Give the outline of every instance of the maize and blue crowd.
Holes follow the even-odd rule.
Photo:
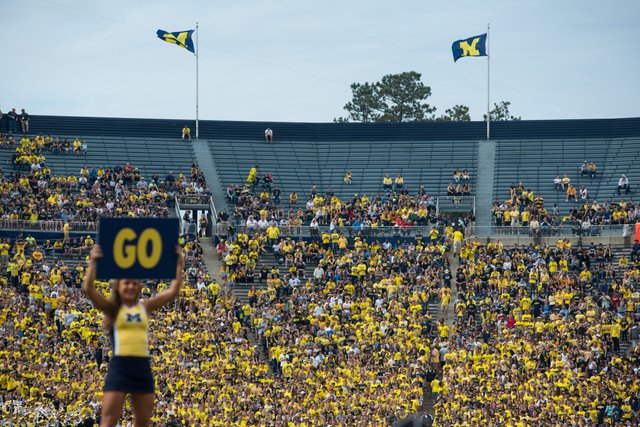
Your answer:
[[[150,328],[157,406],[153,421],[158,425],[319,426],[386,425],[433,404],[437,426],[556,426],[638,425],[640,408],[639,389],[640,242],[630,250],[601,245],[577,246],[567,239],[509,247],[497,240],[484,244],[463,235],[465,221],[452,224],[435,213],[424,188],[413,195],[401,189],[346,200],[312,189],[303,202],[296,196],[283,204],[272,175],[262,188],[250,184],[229,190],[233,213],[218,244],[221,272],[207,271],[203,243],[195,235],[179,237],[186,259],[185,285],[179,298],[153,319]],[[101,317],[80,292],[87,253],[95,242],[91,235],[75,234],[73,228],[46,242],[27,234],[0,241],[0,383],[1,425],[92,425],[97,422],[110,345]],[[196,164],[187,176],[152,178],[145,187],[134,166],[84,168],[75,179],[56,179],[37,150],[28,154],[30,165],[1,175],[2,221],[93,221],[100,216],[168,216],[171,195],[207,192],[206,184]],[[402,228],[419,224],[426,232],[412,231],[387,240],[375,231],[386,225]],[[146,281],[143,298],[168,287],[164,281]],[[314,226],[318,229],[302,239],[295,227]],[[98,288],[107,293],[109,284],[98,281]],[[124,424],[131,422],[131,410],[125,410]],[[236,298],[246,292],[247,300]]]

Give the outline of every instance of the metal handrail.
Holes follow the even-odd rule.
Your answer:
[[[176,194],[176,202],[179,204],[190,204],[209,205],[211,196],[210,194],[202,194],[188,195]]]
[[[181,218],[179,204],[178,196],[176,195],[174,195],[174,208],[175,214],[177,218]]]
[[[434,229],[438,230],[438,238],[444,237],[444,232],[445,226],[440,226],[436,227],[428,225],[422,226],[390,226],[368,227],[357,227],[349,226],[335,227],[335,231],[346,236],[381,237],[415,237],[419,233],[426,241],[430,239],[430,231]],[[323,225],[315,228],[308,225],[298,226],[280,226],[280,237],[293,237],[297,236],[301,237],[320,236],[324,233],[332,234],[334,230],[329,226]],[[266,229],[255,228],[244,225],[238,225],[235,230],[242,233],[253,234],[266,231]]]
[[[0,229],[20,230],[29,231],[51,231],[60,232],[64,231],[64,227],[65,221],[59,220],[39,220],[35,221],[29,220],[0,219]],[[95,232],[97,229],[97,223],[92,221],[68,221],[71,232]]]
[[[211,223],[214,228],[214,230],[217,223],[217,211],[214,200],[212,195],[210,196],[209,197],[209,204],[212,216],[212,220]]]
[[[629,224],[604,224],[592,225],[586,229],[574,224],[561,224],[557,226],[541,226],[534,230],[529,226],[475,226],[466,233],[481,236],[499,236],[504,237],[509,236],[532,237],[595,237],[599,236],[620,237],[628,237],[632,231]]]
[[[436,199],[436,206],[438,207],[438,211],[442,209],[441,205],[457,206],[457,205],[461,206],[465,206],[470,205],[475,215],[475,196],[438,196]]]

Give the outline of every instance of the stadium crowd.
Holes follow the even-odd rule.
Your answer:
[[[462,171],[455,169],[452,175],[452,181],[448,184],[447,189],[447,196],[467,196],[471,195],[471,190],[469,182],[471,177],[470,178],[470,173],[467,168]]]
[[[311,235],[320,236],[322,229],[328,226],[329,232],[345,233],[351,236],[361,232],[367,235],[376,235],[376,230],[382,227],[394,227],[404,234],[408,234],[410,227],[421,226],[432,228],[443,228],[449,221],[445,215],[438,215],[436,211],[436,200],[421,186],[415,195],[410,194],[400,175],[396,176],[395,184],[387,184],[391,179],[389,175],[384,178],[383,185],[385,191],[371,196],[355,194],[352,198],[340,199],[330,190],[321,194],[314,185],[304,202],[296,192],[290,194],[288,209],[282,204],[282,193],[279,187],[274,185],[274,178],[270,172],[260,178],[257,165],[250,170],[245,185],[232,185],[227,188],[227,200],[234,208],[233,214],[223,213],[233,218],[219,218],[221,223],[231,222],[234,226],[246,229],[249,234],[259,231],[266,231],[269,226],[277,226],[283,235],[301,235],[303,228],[308,228]],[[474,219],[470,214],[461,219],[460,225],[466,225]]]
[[[432,356],[435,322],[428,309],[429,303],[437,300],[448,265],[450,242],[443,239],[431,241],[405,242],[398,245],[376,241],[368,243],[357,236],[351,241],[333,246],[328,244],[318,245],[317,266],[311,276],[301,278],[292,272],[283,276],[276,270],[268,275],[266,291],[258,291],[252,301],[252,319],[263,349],[269,356],[271,369],[276,373],[280,387],[273,390],[277,401],[286,401],[287,411],[280,425],[352,425],[362,422],[378,425],[386,425],[408,414],[418,411],[423,402],[424,376]]]
[[[83,166],[78,174],[63,175],[54,173],[46,164],[39,137],[32,139],[25,137],[17,148],[13,158],[14,170],[10,172],[0,171],[0,222],[6,227],[27,229],[36,228],[66,231],[75,223],[82,223],[83,229],[94,230],[98,216],[147,216],[164,217],[168,216],[167,206],[172,202],[174,195],[208,194],[208,190],[203,173],[195,162],[192,167],[190,176],[169,174],[162,179],[155,173],[148,182],[137,167],[127,164],[110,168]]]
[[[388,422],[418,409],[422,403],[424,367],[430,356],[429,342],[433,323],[426,304],[437,297],[451,242],[435,235],[399,246],[378,242],[370,245],[360,238],[339,237],[333,244],[321,235],[312,244],[261,234],[232,233],[219,250],[224,263],[223,284],[234,285],[247,270],[253,270],[259,256],[276,256],[288,270],[282,279],[278,268],[259,272],[269,285],[266,291],[254,291],[250,304],[241,304],[220,284],[214,282],[204,269],[198,240],[184,241],[187,264],[187,284],[180,299],[152,328],[153,355],[158,379],[158,421],[173,420],[179,424],[244,425],[301,425],[349,424],[365,417],[377,423]],[[109,353],[109,343],[100,327],[100,317],[79,292],[85,266],[81,261],[95,241],[90,237],[38,242],[29,235],[23,239],[2,241],[2,328],[3,349],[0,353],[0,387],[3,391],[2,412],[10,422],[53,423],[71,425],[97,418],[101,383]],[[271,366],[261,361],[258,349],[249,345],[249,328],[257,331],[259,346],[270,356]],[[305,278],[305,261],[319,265],[321,272]],[[293,388],[310,368],[316,373],[300,388]],[[147,283],[145,295],[164,288],[165,283]],[[334,382],[325,382],[338,369],[342,374]],[[155,199],[148,204],[162,207],[163,200]],[[296,402],[293,406],[282,404],[287,400]],[[98,285],[106,292],[107,283]],[[38,191],[32,197],[44,197]],[[390,387],[394,395],[386,397]]]
[[[456,324],[443,360],[443,379],[433,384],[438,402],[435,407],[438,425],[581,426],[610,425],[633,426],[640,422],[640,349],[638,342],[640,331],[640,263],[613,262],[611,248],[593,245],[587,248],[573,247],[567,239],[559,239],[554,246],[532,244],[507,248],[497,240],[485,245],[469,241],[460,251],[461,266],[456,274],[458,293],[455,302]],[[631,347],[627,353],[620,344],[629,342]]]
[[[51,258],[40,251],[37,244],[32,252],[22,239],[11,242],[3,241],[0,249],[3,255],[8,251],[8,275],[2,274],[2,292],[0,370],[1,407],[2,419],[14,425],[92,425],[98,418],[102,384],[110,352],[110,345],[103,330],[101,315],[90,306],[80,290],[84,269],[82,262],[72,269],[59,259],[50,264]],[[260,385],[268,369],[267,365],[257,360],[255,352],[246,339],[246,329],[239,323],[232,295],[215,288],[203,265],[202,250],[198,240],[181,237],[186,259],[187,284],[180,299],[164,315],[154,319],[151,331],[152,352],[157,380],[157,415],[154,421],[163,425],[202,425],[212,419],[211,425],[230,425],[233,417],[242,418],[239,406],[251,407],[252,384]],[[168,286],[163,282],[147,282],[143,291],[143,297]],[[210,285],[204,291],[199,291],[198,285],[204,281]],[[128,410],[123,422],[131,422],[131,414]],[[99,282],[104,293],[108,287],[108,282]]]
[[[550,235],[557,235],[564,229],[570,229],[573,235],[596,235],[600,233],[600,228],[604,226],[634,224],[640,217],[640,206],[623,198],[601,203],[586,196],[579,198],[577,205],[571,207],[565,216],[561,214],[557,204],[549,211],[545,205],[545,201],[541,194],[537,193],[520,183],[511,185],[509,199],[495,201],[492,210],[493,222],[498,227],[504,227],[503,230],[518,231],[520,226],[533,236]]]
[[[186,264],[185,284],[181,296],[152,321],[150,342],[157,385],[157,407],[153,421],[161,425],[268,426],[385,425],[422,409],[426,399],[434,399],[437,426],[555,426],[636,425],[640,422],[640,242],[629,258],[602,244],[575,248],[568,239],[558,239],[555,245],[535,244],[507,247],[497,240],[484,245],[464,238],[461,228],[441,220],[423,187],[413,198],[403,184],[371,198],[363,195],[344,200],[312,189],[305,203],[298,208],[298,196],[290,195],[288,213],[269,173],[260,178],[255,167],[244,186],[231,186],[227,193],[234,208],[234,222],[224,210],[220,214],[229,224],[216,248],[222,263],[220,283],[206,270],[199,238],[181,235]],[[58,239],[39,241],[30,236],[0,241],[0,421],[20,425],[90,425],[99,420],[101,389],[111,348],[100,316],[79,291],[86,265],[82,261],[94,243],[91,235],[71,238],[67,233]],[[58,221],[93,221],[99,216],[168,216],[169,194],[202,194],[208,191],[197,163],[189,176],[152,177],[149,184],[133,166],[83,169],[77,178],[54,176],[35,147],[27,150],[29,168],[0,176],[1,220]],[[542,197],[515,185],[509,202],[495,206],[510,225],[548,219],[561,225],[562,219],[546,211]],[[384,240],[366,231],[380,226],[408,226],[418,224],[430,229],[428,234]],[[606,216],[611,205],[598,210],[593,201],[569,214],[582,221]],[[618,203],[608,218],[624,222],[638,218],[637,206]],[[266,288],[249,287],[247,304],[234,297],[233,289],[259,282]],[[143,298],[168,287],[164,282],[147,281]],[[307,240],[296,237],[296,227],[317,228]],[[451,328],[446,319],[451,299],[455,322]],[[433,307],[440,302],[442,318],[433,318]],[[130,408],[126,409],[124,423],[132,421]],[[452,271],[453,256],[459,259],[460,267]],[[107,293],[108,283],[99,281],[98,288]]]
[[[153,323],[151,341],[158,388],[156,421],[172,425],[347,425],[366,418],[376,424],[387,423],[416,410],[421,406],[424,382],[422,374],[430,356],[429,341],[433,323],[427,311],[427,302],[439,293],[440,274],[447,265],[445,242],[408,244],[394,248],[388,243],[368,245],[358,238],[353,250],[319,249],[318,262],[327,272],[300,286],[281,283],[279,270],[270,272],[267,291],[258,292],[251,304],[240,304],[205,272],[199,240],[181,238],[186,256],[187,283],[179,300]],[[79,293],[85,264],[69,258],[70,266],[58,258],[78,252],[84,257],[93,240],[68,242],[63,253],[49,252],[31,238],[2,242],[0,250],[8,265],[2,277],[2,349],[0,359],[3,419],[18,423],[73,425],[95,421],[99,412],[100,390],[109,355],[109,343],[101,326],[101,317]],[[257,330],[260,343],[271,358],[271,367],[260,358],[259,349],[249,343],[250,328]],[[168,284],[147,282],[144,296],[165,288]],[[229,251],[249,246],[241,238],[230,245]],[[109,284],[100,281],[99,286],[105,293]],[[124,421],[131,421],[128,411]]]

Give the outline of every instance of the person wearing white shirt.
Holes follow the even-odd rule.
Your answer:
[[[320,282],[324,276],[324,269],[322,268],[323,267],[319,265],[314,269],[313,276],[316,281],[316,282]]]
[[[277,259],[280,255],[281,251],[281,245],[279,241],[276,241],[275,244],[272,245],[272,249],[274,253],[274,255]]]
[[[255,232],[258,226],[258,223],[253,216],[250,215],[247,219],[246,224],[246,228],[248,233],[252,233]]]
[[[311,236],[318,236],[319,234],[319,224],[317,219],[315,218],[313,218],[309,226]]]
[[[531,235],[534,236],[539,236],[540,226],[540,224],[537,218],[533,218],[529,225],[530,227]]]
[[[138,183],[136,185],[137,188],[140,189],[146,189],[148,185],[143,176]]]
[[[290,287],[295,289],[301,285],[301,283],[300,279],[296,276],[292,276],[289,280],[288,283]]]
[[[579,193],[580,197],[582,201],[587,201],[588,199],[588,191],[586,187],[582,186],[581,187]]]
[[[325,357],[322,353],[317,354],[312,360],[312,365],[313,363],[314,368],[318,368],[322,363],[324,361]]]
[[[324,309],[321,305],[317,305],[314,309],[312,315],[317,318],[323,315],[324,313]]]
[[[280,221],[279,226],[285,235],[289,235],[291,233],[290,224],[289,220],[285,217],[281,220]]]
[[[621,190],[623,189],[625,190],[625,194],[629,194],[630,192],[630,187],[629,182],[627,177],[623,174],[619,180],[617,188],[617,194],[621,196]]]

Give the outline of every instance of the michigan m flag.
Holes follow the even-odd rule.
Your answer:
[[[452,46],[452,50],[454,59],[454,62],[462,57],[473,56],[487,56],[486,45],[487,33],[475,36],[474,36],[467,39],[455,41]]]
[[[179,32],[174,32],[170,33],[162,30],[158,30],[157,33],[158,38],[170,43],[176,44],[188,50],[193,53],[195,53],[194,44],[192,39],[192,35],[194,30],[183,31]]]

